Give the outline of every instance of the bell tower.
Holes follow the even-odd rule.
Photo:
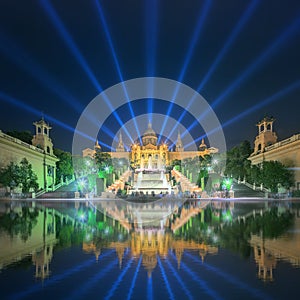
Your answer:
[[[32,141],[32,145],[45,151],[46,154],[53,156],[53,144],[49,136],[50,129],[52,128],[50,125],[45,122],[43,118],[41,120],[33,123],[35,127],[35,134],[33,137]]]
[[[273,130],[273,122],[276,120],[271,117],[266,117],[255,125],[258,127],[258,134],[256,137],[254,144],[254,151],[253,155],[258,154],[264,152],[265,148],[266,147],[271,145],[277,142],[277,136],[275,132]]]

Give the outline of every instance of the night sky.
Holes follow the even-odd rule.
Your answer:
[[[84,0],[0,0],[0,127],[1,131],[16,130],[33,130],[33,122],[41,118],[42,113],[53,128],[51,134],[55,147],[71,151],[73,132],[84,108],[102,91],[125,80],[149,76],[167,78],[178,81],[198,91],[213,108],[221,124],[226,124],[224,131],[228,149],[246,139],[253,142],[257,130],[255,124],[266,115],[276,118],[275,129],[280,140],[300,132],[299,120],[300,102],[300,0],[251,1],[223,0],[210,1],[154,0],[109,0],[104,1]],[[134,115],[138,116],[149,108],[149,99],[144,99],[132,104]],[[112,115],[103,123],[114,135],[121,128]],[[152,112],[167,115],[168,106],[157,104],[153,99]],[[103,127],[98,139],[111,146],[110,138]],[[118,109],[122,122],[128,121],[128,106]],[[170,114],[177,120],[179,110],[175,106]],[[193,137],[203,134],[198,127],[198,133],[192,132]]]

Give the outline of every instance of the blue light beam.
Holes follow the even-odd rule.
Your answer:
[[[127,300],[130,300],[132,297],[133,290],[135,286],[137,277],[140,267],[142,260],[142,255],[141,255],[136,269],[132,282],[130,288],[127,298]]]
[[[153,298],[153,288],[152,281],[152,277],[148,277],[147,286],[147,298],[148,300],[152,300]]]
[[[250,18],[258,5],[261,2],[258,0],[253,0],[249,5],[247,9],[239,20],[239,22],[238,23],[229,37],[226,42],[222,49],[218,54],[215,60],[208,71],[197,89],[198,92],[200,92],[218,65],[230,48],[243,28]]]
[[[172,291],[168,280],[164,269],[161,262],[160,258],[157,254],[157,259],[159,266],[163,279],[165,283],[165,285],[167,288],[168,293],[169,295],[169,299],[175,299]]]
[[[100,282],[98,281],[102,278],[118,264],[118,259],[115,259],[115,261],[109,263],[109,265],[104,268],[101,268],[101,271],[99,272],[94,276],[87,281],[85,281],[85,284],[82,284],[76,287],[75,291],[69,296],[65,299],[82,299],[84,294],[86,294],[92,287],[98,283]]]
[[[4,101],[10,104],[29,112],[38,117],[42,116],[41,115],[41,111],[34,108],[26,104],[25,103],[25,102],[12,97],[0,91],[0,100]],[[86,134],[77,130],[77,131],[71,126],[49,115],[45,114],[44,113],[45,118],[54,124],[55,124],[73,133],[77,132],[80,135],[91,141],[95,142],[94,138],[93,138]],[[113,150],[114,149],[110,146],[102,142],[99,142],[101,145]]]
[[[155,63],[157,43],[157,36],[158,18],[157,14],[158,14],[158,0],[146,0],[145,11],[145,20],[146,34],[145,32],[146,40],[146,51],[147,73],[147,77],[154,77],[155,73]],[[147,103],[148,112],[149,118],[148,122],[152,124],[153,102],[153,98],[151,97],[153,93],[153,82],[151,81],[148,88],[149,97],[149,101]]]
[[[95,0],[97,10],[100,16],[101,22],[103,26],[106,38],[108,42],[116,69],[121,82],[124,93],[126,97],[131,116],[134,122],[135,128],[141,144],[142,144],[142,142],[139,130],[135,119],[135,115],[129,98],[128,93],[125,86],[122,81],[124,81],[119,62],[117,56],[112,40],[108,27],[102,8],[98,0]]]
[[[178,273],[167,259],[166,262],[169,268],[174,276],[177,280],[182,289],[186,295],[188,299],[192,300],[193,298],[193,297],[190,292],[185,285],[182,278],[180,277]]]
[[[281,47],[286,41],[288,39],[300,29],[300,18],[298,17],[288,28],[256,59],[250,65],[241,75],[239,75],[235,81],[212,103],[212,108],[216,107],[219,103],[238,87],[240,87],[240,84],[254,72],[258,67],[262,67],[267,60],[273,55],[278,52]]]
[[[78,272],[81,272],[84,268],[88,267],[93,264],[95,264],[95,258],[88,260],[79,265],[76,266],[70,269],[65,271],[64,273],[54,276],[50,278],[46,281],[44,281],[42,285],[40,283],[36,283],[32,286],[26,290],[16,294],[12,296],[12,299],[18,299],[22,298],[29,296],[29,295],[40,291],[40,290],[57,283],[62,282],[65,278],[75,274]],[[110,251],[101,256],[100,257],[100,261],[101,260],[114,252],[114,250],[110,250]]]
[[[194,256],[188,253],[185,253],[186,257],[187,256],[195,262],[199,264],[204,268],[218,275],[227,281],[239,288],[251,294],[256,298],[265,299],[271,299],[268,295],[255,288],[251,287],[237,278],[223,271],[216,267],[214,267],[204,262],[197,257]]]
[[[198,94],[202,89],[213,73],[217,67],[218,65],[230,48],[243,28],[250,18],[255,10],[257,6],[260,2],[259,0],[255,0],[250,3],[250,4],[247,9],[239,20],[237,25],[235,27],[222,49],[218,54],[215,60],[206,74],[204,78],[197,89]],[[186,110],[188,110],[192,104],[195,98],[192,98],[189,102],[186,108]],[[180,117],[178,121],[179,123],[182,120],[186,113],[184,112]],[[176,128],[176,127],[174,127],[170,133],[170,137]]]
[[[101,93],[102,89],[100,85],[92,71],[88,65],[85,59],[79,50],[71,36],[66,29],[64,25],[58,16],[53,7],[48,0],[42,0],[40,1],[41,3],[43,8],[46,12],[47,15],[50,19],[53,25],[54,25],[64,42],[66,42],[69,48],[76,59],[84,70],[96,89]]]
[[[77,61],[83,69],[99,93],[103,90],[89,66],[73,40],[71,36],[58,16],[53,7],[48,0],[41,0],[41,4],[47,15],[50,19],[52,23],[55,27],[60,36],[67,45],[71,52],[74,56]],[[124,125],[120,117],[115,111],[107,97],[104,97],[106,103],[115,117],[121,127]],[[125,127],[124,131],[133,144],[133,139]]]
[[[77,112],[82,112],[83,106],[62,86],[34,60],[32,58],[26,51],[2,33],[0,33],[0,51],[6,55],[12,62],[20,67],[28,73],[35,79],[41,83],[47,88],[57,95],[66,102],[71,105],[71,107],[76,109]]]
[[[206,282],[200,278],[199,277],[196,273],[189,268],[187,267],[185,263],[181,262],[181,267],[184,271],[190,275],[190,278],[201,286],[204,292],[205,292],[211,297],[214,299],[221,299],[223,298],[219,296],[218,293],[213,290],[214,289],[209,288]],[[175,261],[177,261],[176,257],[174,255],[170,250],[169,252]]]
[[[118,286],[121,282],[123,278],[131,266],[132,262],[133,262],[133,258],[131,258],[129,262],[128,262],[126,266],[123,270],[121,274],[119,275],[117,280],[116,280],[114,284],[108,293],[105,297],[104,299],[107,300],[111,298],[114,294]]]
[[[298,80],[288,86],[256,104],[243,111],[239,114],[229,120],[228,120],[221,125],[221,127],[217,127],[204,135],[197,138],[193,143],[199,142],[203,138],[210,135],[223,128],[237,121],[255,111],[281,98],[291,92],[300,88],[300,80]],[[191,143],[185,146],[187,147],[191,145],[193,144]]]
[[[241,83],[247,79],[253,72],[257,70],[258,67],[262,67],[267,60],[273,55],[278,52],[282,45],[294,34],[300,29],[300,17],[293,21],[291,25],[270,45],[268,47],[259,57],[254,60],[242,74],[238,76],[236,80],[224,91],[221,94],[212,104],[212,108],[214,108],[222,101],[232,92],[238,87],[240,87]],[[189,127],[186,131],[191,130],[198,123],[194,121]],[[209,111],[205,111],[200,117],[203,119]],[[186,133],[188,132],[184,132],[183,137]]]
[[[185,58],[182,68],[177,81],[180,82],[182,81],[194,52],[196,45],[208,14],[211,7],[212,1],[210,0],[206,0],[204,4],[204,7],[201,9],[197,24],[186,55]],[[162,133],[163,133],[168,120],[168,116],[170,115],[173,108],[173,100],[169,105],[165,120],[164,120],[158,141],[158,145],[159,144],[161,139]],[[172,99],[176,99],[174,98],[178,95],[179,85],[177,85],[177,87],[175,91],[174,92]],[[172,135],[170,133],[167,138],[169,139]]]

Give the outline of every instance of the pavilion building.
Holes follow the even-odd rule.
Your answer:
[[[294,171],[295,177],[295,189],[300,190],[300,134],[296,134],[286,139],[281,141],[277,141],[277,135],[274,131],[273,124],[275,120],[267,117],[257,123],[258,130],[258,134],[255,139],[254,144],[254,151],[248,159],[251,161],[251,164],[256,165],[260,164],[264,161],[278,161],[282,163],[290,169]]]
[[[56,163],[59,159],[53,154],[53,144],[49,134],[52,127],[42,119],[32,124],[35,126],[35,134],[32,140],[32,144],[26,143],[16,138],[10,136],[4,133],[0,130],[0,168],[4,168],[12,162],[16,164],[19,164],[23,158],[26,158],[31,165],[34,172],[38,178],[39,189],[52,190],[54,187],[56,179]]]

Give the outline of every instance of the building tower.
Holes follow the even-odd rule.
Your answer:
[[[181,138],[180,133],[178,130],[178,134],[177,141],[175,150],[176,152],[180,152],[184,151],[184,149]]]
[[[122,140],[122,135],[120,132],[119,138],[119,142],[116,148],[116,152],[123,152],[125,151],[124,144]]]
[[[41,120],[33,123],[35,127],[36,131],[36,133],[33,137],[32,141],[32,145],[45,151],[46,154],[53,156],[53,144],[49,136],[49,132],[52,127],[44,121],[43,117]]]
[[[275,132],[273,130],[273,123],[275,119],[267,117],[266,117],[255,125],[258,127],[258,134],[256,137],[254,144],[254,151],[253,155],[258,154],[264,152],[265,148],[266,147],[271,145],[277,142],[277,136]]]

